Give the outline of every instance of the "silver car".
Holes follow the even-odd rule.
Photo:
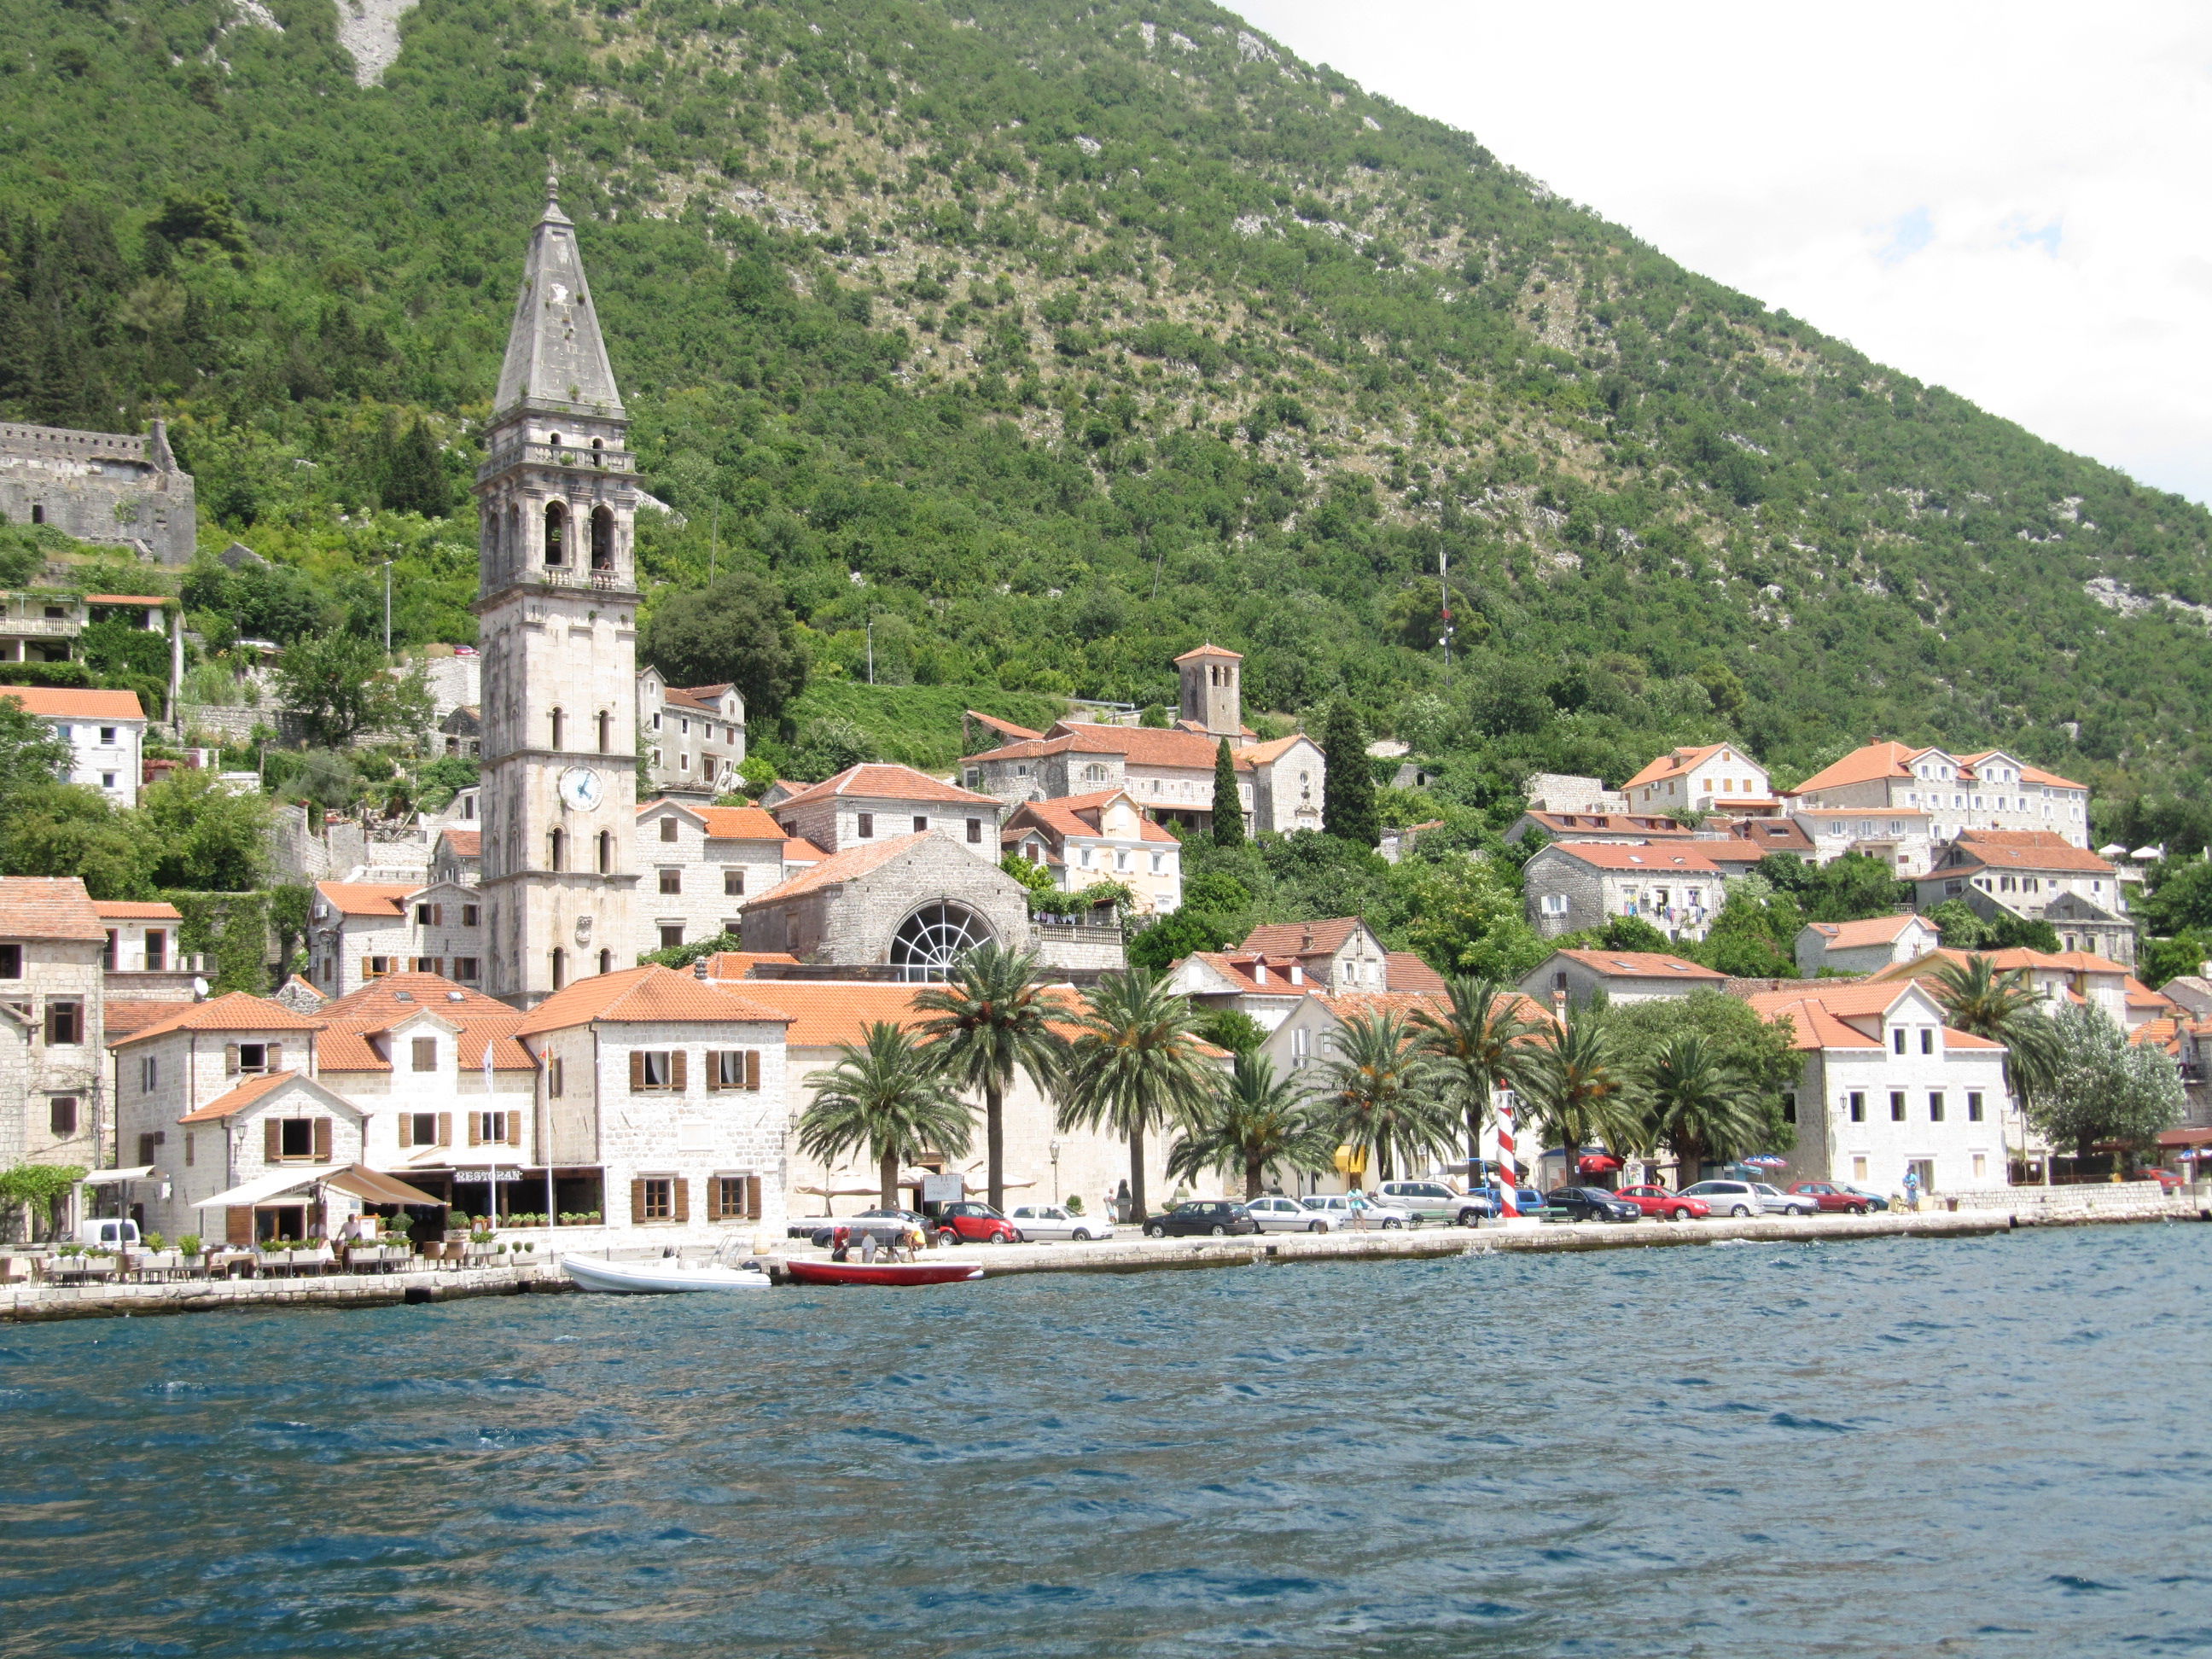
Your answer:
[[[1018,1206],[1009,1212],[1008,1217],[1025,1241],[1060,1240],[1084,1242],[1112,1238],[1115,1233],[1111,1221],[1073,1213],[1064,1206],[1054,1204],[1035,1204]]]
[[[1364,1196],[1365,1225],[1370,1228],[1401,1229],[1410,1226],[1413,1218],[1407,1210]],[[1325,1216],[1341,1215],[1340,1227],[1350,1228],[1358,1224],[1349,1196],[1343,1194],[1315,1195],[1298,1200],[1308,1210]]]
[[[1444,1182],[1431,1179],[1382,1182],[1376,1190],[1376,1201],[1407,1211],[1415,1220],[1455,1224],[1468,1227],[1495,1213],[1496,1204],[1486,1193],[1470,1194],[1460,1192]]]
[[[1739,1218],[1771,1213],[1799,1215],[1813,1213],[1812,1200],[1781,1193],[1768,1184],[1736,1180],[1712,1180],[1698,1182],[1681,1189],[1682,1195],[1705,1200],[1713,1217]]]
[[[1350,1212],[1316,1212],[1293,1199],[1277,1195],[1247,1200],[1245,1207],[1263,1231],[1328,1232],[1350,1224]]]

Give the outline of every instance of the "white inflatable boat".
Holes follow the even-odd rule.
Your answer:
[[[720,1259],[697,1264],[673,1256],[629,1262],[582,1255],[564,1255],[560,1259],[562,1271],[581,1291],[619,1294],[653,1294],[765,1290],[771,1287],[768,1273],[753,1265],[732,1266]]]

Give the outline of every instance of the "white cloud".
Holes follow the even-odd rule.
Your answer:
[[[2212,222],[2202,210],[2203,157],[2212,154],[2212,8],[2179,3],[1930,5],[1871,0],[1847,10],[1712,0],[1668,8],[1613,1],[1549,7],[1482,0],[1248,0],[1246,18],[1309,61],[1326,62],[1408,107],[1469,131],[1504,160],[1629,228],[1684,264],[1802,317],[1916,378],[1941,384],[2059,444],[2203,501],[2212,496]]]

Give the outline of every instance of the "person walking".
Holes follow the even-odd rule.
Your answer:
[[[1355,1231],[1365,1231],[1368,1228],[1366,1200],[1361,1189],[1354,1187],[1349,1194],[1348,1204],[1352,1214],[1352,1225]]]

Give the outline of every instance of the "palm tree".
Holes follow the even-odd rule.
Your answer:
[[[2023,969],[1997,972],[1986,954],[1970,954],[1961,961],[1940,963],[1933,973],[1933,994],[1944,1008],[1948,1025],[2004,1045],[2007,1049],[2006,1071],[2012,1092],[2023,1107],[2052,1079],[2059,1060],[2056,1026],[2041,1007],[2039,996]]]
[[[1050,1090],[1065,1047],[1050,1024],[1066,1012],[1039,980],[1036,951],[1008,950],[995,941],[988,941],[961,956],[949,969],[946,981],[918,992],[913,1006],[930,1016],[917,1026],[918,1034],[939,1045],[945,1070],[957,1087],[980,1091],[984,1099],[988,1200],[994,1208],[1004,1208],[1004,1097],[1018,1073],[1027,1074],[1041,1091]]]
[[[865,1147],[878,1164],[881,1206],[896,1206],[898,1166],[933,1152],[949,1157],[964,1156],[972,1139],[973,1108],[959,1099],[945,1073],[940,1052],[890,1021],[866,1024],[862,1044],[842,1043],[836,1065],[811,1073],[805,1080],[815,1095],[797,1123],[800,1151],[823,1161],[825,1170],[849,1152]]]
[[[1133,1218],[1140,1226],[1148,1213],[1144,1161],[1145,1135],[1171,1119],[1187,1120],[1206,1098],[1210,1080],[1188,1000],[1169,990],[1164,980],[1136,968],[1103,975],[1078,1015],[1060,1085],[1059,1128],[1104,1127],[1128,1140]]]
[[[1738,1070],[1726,1065],[1702,1033],[1687,1031],[1671,1035],[1650,1054],[1643,1077],[1644,1127],[1650,1140],[1664,1143],[1674,1152],[1682,1184],[1697,1180],[1705,1160],[1735,1156],[1754,1146],[1763,1126],[1759,1091]]]
[[[1634,1108],[1632,1079],[1619,1061],[1613,1036],[1601,1009],[1586,1005],[1574,1009],[1536,1038],[1531,1048],[1520,1092],[1547,1136],[1557,1136],[1565,1152],[1566,1183],[1572,1183],[1580,1148],[1592,1140],[1603,1139],[1609,1146],[1626,1146],[1637,1139],[1641,1125]]]
[[[1374,1148],[1378,1180],[1393,1179],[1399,1154],[1410,1158],[1449,1148],[1458,1133],[1459,1121],[1450,1093],[1455,1079],[1421,1045],[1397,1012],[1383,1010],[1349,1016],[1334,1034],[1335,1059],[1327,1066],[1317,1096],[1330,1131],[1342,1142]]]
[[[1247,1200],[1261,1196],[1266,1168],[1274,1164],[1309,1171],[1330,1168],[1334,1141],[1306,1095],[1291,1079],[1277,1078],[1272,1061],[1257,1053],[1237,1056],[1232,1073],[1216,1076],[1207,1098],[1199,1106],[1171,1151],[1165,1168],[1171,1177],[1194,1179],[1207,1170],[1242,1170]]]
[[[1527,1000],[1516,988],[1484,978],[1459,974],[1448,981],[1446,1009],[1439,1012],[1423,1010],[1413,1013],[1410,1023],[1422,1048],[1453,1075],[1465,1109],[1469,1170],[1480,1158],[1480,1137],[1484,1119],[1490,1114],[1493,1089],[1501,1086],[1517,1091],[1529,1041],[1542,1024],[1524,1015]]]

